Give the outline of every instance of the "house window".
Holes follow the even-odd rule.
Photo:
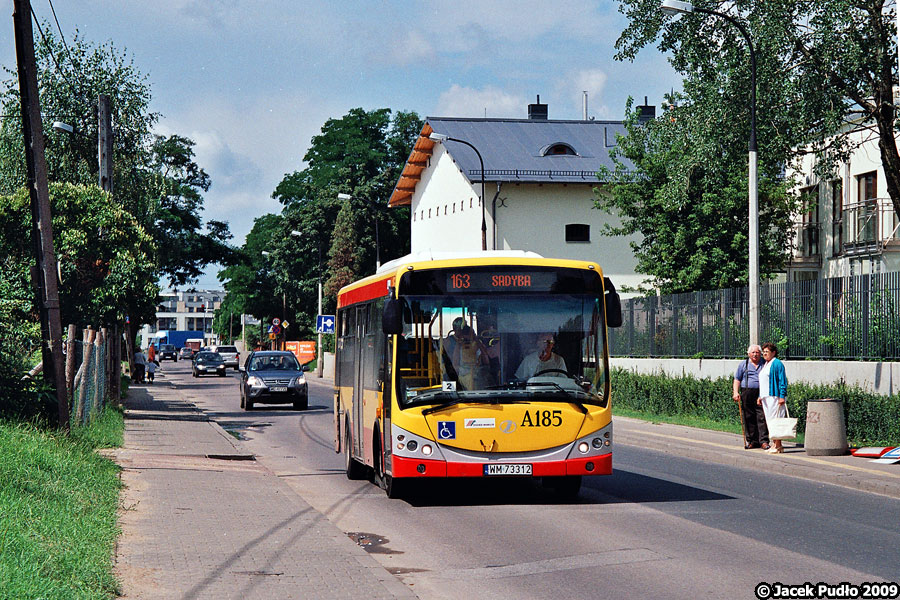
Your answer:
[[[831,182],[832,222],[832,238],[833,256],[840,256],[843,252],[843,189],[842,180],[838,179]]]
[[[557,142],[541,148],[541,156],[562,155],[569,155],[576,156],[578,155],[574,148],[568,144],[563,142]]]
[[[590,242],[590,226],[587,224],[567,224],[565,227],[565,232],[566,242]]]
[[[798,233],[798,255],[802,257],[811,257],[819,255],[819,215],[818,186],[812,186],[801,190],[801,220]]]
[[[876,238],[877,217],[876,213],[877,195],[877,178],[876,171],[857,176],[858,184],[858,208],[856,212],[856,242],[873,242]]]

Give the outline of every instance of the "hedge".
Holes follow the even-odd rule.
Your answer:
[[[688,375],[673,377],[663,374],[644,375],[621,369],[614,369],[612,375],[613,405],[663,416],[694,416],[721,422],[738,422],[738,408],[732,397],[732,381],[731,377],[697,379]],[[900,394],[882,396],[846,384],[813,386],[801,383],[789,384],[787,400],[791,416],[798,417],[798,433],[804,433],[808,400],[831,398],[843,400],[848,440],[851,446],[875,446],[900,445]]]

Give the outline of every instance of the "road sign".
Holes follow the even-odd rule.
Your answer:
[[[277,327],[278,326],[281,324],[281,320],[277,317],[272,319],[272,325]]]
[[[289,327],[289,323],[287,321],[283,321],[281,324],[281,326],[284,330],[285,329]]]
[[[272,325],[268,327],[268,334],[273,335],[277,336],[277,335],[281,334],[281,327],[277,325]]]
[[[271,333],[269,335],[269,339],[272,340],[276,339],[277,338],[277,334]]]
[[[316,333],[331,334],[335,334],[335,319],[334,315],[318,315],[316,325]]]

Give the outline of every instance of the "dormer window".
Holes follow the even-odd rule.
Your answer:
[[[578,154],[572,146],[564,142],[555,142],[557,143],[549,144],[541,149],[541,156],[566,155],[578,156]]]

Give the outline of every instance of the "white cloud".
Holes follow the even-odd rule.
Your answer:
[[[525,118],[527,102],[522,97],[508,93],[498,88],[491,86],[487,86],[479,90],[454,84],[439,96],[434,116],[470,117],[475,118],[483,117],[496,118]]]
[[[417,30],[412,30],[407,32],[403,38],[398,40],[393,40],[390,42],[389,63],[403,66],[420,61],[426,61],[433,60],[435,53],[435,49],[430,40]]]

